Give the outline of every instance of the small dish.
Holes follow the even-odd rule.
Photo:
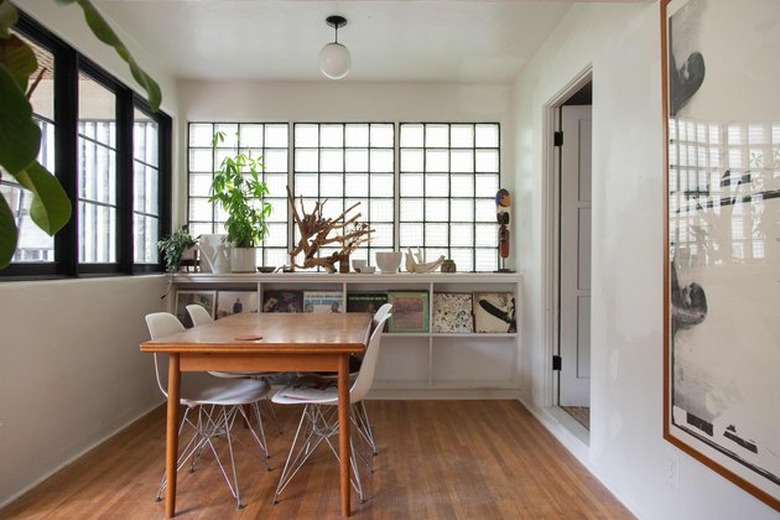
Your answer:
[[[272,273],[276,271],[276,267],[274,266],[257,266],[257,271],[261,273]]]
[[[374,274],[376,270],[376,266],[362,266],[361,268],[357,269],[356,269],[358,273],[363,274]]]

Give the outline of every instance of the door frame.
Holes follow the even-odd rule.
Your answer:
[[[560,157],[554,143],[554,133],[558,128],[558,111],[572,96],[593,79],[592,64],[588,65],[576,75],[543,106],[542,137],[542,169],[543,173],[542,184],[543,201],[542,224],[542,239],[543,303],[545,311],[544,330],[544,357],[542,365],[544,372],[542,379],[544,383],[544,407],[557,409],[557,397],[559,390],[558,378],[553,369],[553,355],[558,355],[559,331],[559,313],[560,225],[560,185],[558,175]]]

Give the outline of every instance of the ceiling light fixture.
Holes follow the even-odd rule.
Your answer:
[[[346,25],[348,20],[341,16],[336,15],[327,17],[326,23],[335,29],[335,41],[324,46],[319,55],[320,65],[321,72],[328,78],[336,80],[344,78],[349,73],[351,65],[351,58],[348,49],[343,45],[338,42],[338,29]]]

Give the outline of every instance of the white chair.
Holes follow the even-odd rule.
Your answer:
[[[190,460],[192,472],[204,448],[208,447],[213,454],[232,496],[236,499],[238,510],[242,506],[233,450],[232,427],[237,417],[241,416],[247,425],[253,439],[264,455],[264,463],[270,472],[270,468],[265,461],[269,456],[263,425],[258,404],[269,393],[269,385],[263,381],[247,379],[218,379],[203,373],[188,373],[182,374],[179,404],[186,407],[179,429],[180,438],[187,425],[194,431],[189,440],[180,451],[177,463],[177,472]],[[180,321],[172,314],[165,312],[159,312],[146,315],[146,321],[151,338],[155,339],[185,330]],[[219,437],[225,437],[229,453],[232,475],[232,483],[217,452],[214,442]],[[162,394],[167,398],[167,368],[155,352],[154,360],[157,383]],[[244,406],[254,408],[260,435],[255,431],[245,411]],[[166,484],[164,475],[156,497],[160,501]]]
[[[358,403],[353,403],[355,418],[358,424],[358,432],[370,448],[373,456],[377,456],[378,452],[371,425],[368,416],[364,399]],[[392,310],[392,304],[386,302],[376,311],[372,319],[372,331],[376,329],[381,322],[383,328]],[[351,356],[350,361],[350,379],[356,377],[362,362],[362,356]],[[323,372],[299,373],[300,377],[315,375],[325,378],[335,378],[336,374]],[[368,468],[372,470],[370,463]]]
[[[338,415],[338,392],[336,379],[331,377],[322,378],[313,374],[298,379],[275,394],[272,398],[273,403],[285,405],[300,404],[305,405],[284,467],[275,494],[274,503],[278,502],[278,497],[296,474],[323,441],[327,444],[334,456],[339,460],[338,451],[330,438],[338,435],[339,428]],[[361,429],[356,405],[362,402],[372,385],[384,324],[391,314],[386,312],[384,318],[374,326],[359,371],[350,388],[350,420],[357,430]],[[359,466],[355,460],[359,454],[350,438],[350,463],[352,470],[352,485],[358,493],[360,501],[364,503],[364,499]]]

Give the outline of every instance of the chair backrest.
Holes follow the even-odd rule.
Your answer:
[[[151,339],[154,339],[179,332],[184,331],[185,328],[175,315],[165,312],[157,312],[149,314],[145,317]],[[153,353],[154,359],[156,377],[158,386],[161,392],[167,397],[167,369],[164,370],[165,376],[165,384],[161,376],[160,364],[158,360],[158,353]]]
[[[385,303],[377,310],[373,317],[374,326],[381,321],[384,321],[392,310],[392,303]]]
[[[206,308],[201,305],[197,304],[190,304],[186,306],[186,310],[194,326],[197,326],[212,322],[213,320],[212,316],[209,313]]]
[[[374,324],[373,328],[357,377],[350,390],[350,398],[351,402],[359,402],[366,396],[372,385],[375,371],[376,362],[378,357],[381,338],[385,322],[391,315],[389,308],[384,317],[379,322]]]

